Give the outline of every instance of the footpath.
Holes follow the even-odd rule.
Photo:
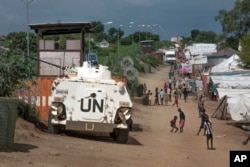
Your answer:
[[[242,141],[246,139],[246,134],[240,129],[227,124],[227,121],[220,120],[211,118],[211,116],[215,110],[219,102],[212,101],[207,98],[205,101],[205,105],[206,111],[210,118],[213,124],[214,144],[215,150],[207,150],[206,143],[206,138],[201,132],[199,136],[196,135],[199,129],[201,120],[198,115],[197,101],[195,96],[188,96],[187,102],[184,101],[183,97],[179,101],[179,106],[184,112],[186,116],[186,121],[183,133],[171,133],[170,121],[175,115],[178,116],[177,125],[178,127],[179,115],[177,106],[172,106],[173,100],[169,104],[168,106],[155,105],[147,106],[139,103],[135,103],[134,108],[134,122],[142,125],[144,133],[138,134],[131,132],[147,147],[151,148],[144,151],[150,150],[152,158],[157,161],[157,166],[182,166],[191,167],[201,166],[205,167],[218,166],[229,166],[229,156],[230,150],[250,150],[250,145],[242,146]],[[163,65],[156,69],[153,69],[152,73],[142,74],[139,75],[139,81],[141,84],[146,83],[148,89],[154,91],[157,86],[159,89],[163,88],[164,84],[168,79],[169,66]]]

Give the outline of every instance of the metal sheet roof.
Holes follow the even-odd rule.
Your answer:
[[[79,33],[83,32],[86,33],[90,32],[91,28],[92,28],[92,24],[89,22],[59,22],[55,23],[49,23],[35,24],[31,24],[29,25],[31,29],[35,30],[36,33],[41,36],[51,35],[68,34],[75,33]]]

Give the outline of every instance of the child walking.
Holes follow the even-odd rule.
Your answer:
[[[150,92],[149,97],[148,105],[151,105],[152,101],[152,95],[153,97],[152,92]]]
[[[210,150],[208,149],[214,150],[215,148],[213,146],[213,139],[212,128],[212,124],[209,120],[208,117],[204,122],[204,124],[206,136],[207,149]],[[210,142],[210,148],[209,145],[209,140]]]
[[[173,104],[172,105],[172,106],[176,105],[176,107],[178,107],[178,103],[179,105],[178,100],[178,95],[179,97],[178,93],[177,88],[174,93],[175,100]]]
[[[173,128],[169,131],[173,132],[175,129],[175,133],[179,130],[177,126],[176,127],[177,116],[173,116],[175,117],[170,121],[170,126]]]
[[[164,95],[165,105],[167,105],[168,107],[169,95],[167,91],[166,90]]]

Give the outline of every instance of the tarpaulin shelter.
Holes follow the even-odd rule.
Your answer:
[[[230,89],[217,89],[219,93],[220,94],[224,94],[224,95],[219,104],[216,110],[212,116],[220,119],[228,119],[228,116],[230,116],[232,120],[237,121],[250,121],[250,90],[248,90],[244,93],[237,94],[236,92],[237,90],[234,92],[228,90]]]

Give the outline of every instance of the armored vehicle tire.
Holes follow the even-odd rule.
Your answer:
[[[49,111],[48,122],[48,132],[50,133],[54,133],[53,123],[52,125],[51,121],[52,117],[51,111]]]
[[[112,132],[108,134],[110,135],[109,136],[115,141],[116,141],[117,136],[116,132]]]
[[[58,134],[62,132],[64,128],[63,125],[56,125],[52,124],[51,119],[52,119],[52,115],[50,111],[49,113],[48,122],[48,132],[54,134]]]
[[[117,133],[116,138],[115,138],[118,143],[123,143],[123,144],[127,143],[129,135],[129,130],[127,129],[119,129]]]
[[[131,118],[126,121],[126,122],[128,126],[129,131],[132,131],[133,129],[133,120]]]

